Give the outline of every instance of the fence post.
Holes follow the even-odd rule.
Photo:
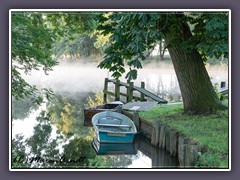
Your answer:
[[[119,101],[120,99],[120,80],[118,79],[116,79],[115,90],[115,101]]]
[[[140,101],[144,101],[145,97],[143,93],[141,93],[140,100]],[[141,88],[145,89],[145,82],[141,82]]]
[[[134,111],[134,122],[136,126],[138,132],[140,129],[140,121],[139,123],[140,119],[139,121],[139,115],[137,111]]]
[[[129,102],[133,100],[133,89],[134,83],[133,82],[130,82],[129,86],[130,85],[129,89],[128,100]]]
[[[130,80],[128,78],[127,83],[129,86],[129,87],[126,87],[126,91],[127,89],[126,93],[127,97],[126,95],[126,102],[127,102],[131,101],[129,99],[130,89]]]
[[[129,87],[127,87],[127,102],[128,102],[132,101],[133,97],[133,82],[130,82],[130,80],[127,80],[127,82],[129,85]]]
[[[103,99],[104,97],[104,103],[108,102],[107,101],[107,97],[108,85],[108,78],[105,78],[104,85],[104,90],[103,91],[104,95]]]

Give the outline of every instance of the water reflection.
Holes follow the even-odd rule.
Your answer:
[[[103,89],[104,78],[109,77],[109,79],[111,74],[104,70],[96,68],[97,64],[92,65],[74,64],[65,64],[55,67],[49,76],[45,76],[43,72],[34,70],[31,76],[26,76],[23,72],[23,77],[28,83],[37,85],[38,88],[50,88],[54,90],[55,94],[54,98],[50,101],[46,101],[40,107],[33,104],[31,99],[25,99],[21,101],[12,100],[12,168],[175,168],[177,164],[176,158],[171,158],[167,153],[152,146],[142,137],[136,137],[134,145],[134,149],[129,148],[131,153],[125,151],[127,149],[111,149],[115,154],[104,154],[100,146],[100,153],[93,148],[92,143],[94,135],[93,129],[88,127],[83,127],[83,108],[88,102],[88,96],[95,100],[95,95],[94,91]],[[181,96],[176,76],[172,67],[153,66],[155,67],[146,67],[138,71],[138,79],[134,82],[136,86],[140,86],[140,82],[144,81],[147,89],[171,102],[181,101]],[[219,83],[225,80],[228,87],[228,71],[224,69],[209,68],[209,73],[213,83]],[[126,81],[123,74],[122,81]],[[124,154],[117,154],[121,152],[125,150]],[[109,89],[113,88],[110,84]]]
[[[17,100],[14,98],[11,100],[13,101],[12,106],[12,117],[15,119],[24,119],[29,116],[29,115],[31,111],[35,111],[37,109],[37,105],[35,103],[34,104],[30,98],[26,98],[21,100]]]
[[[153,147],[141,137],[137,137],[132,147],[123,148],[114,146],[108,147],[100,145],[97,151],[93,148],[94,133],[92,128],[86,127],[83,126],[83,121],[82,110],[86,102],[87,96],[84,98],[80,98],[83,96],[57,94],[50,102],[46,102],[36,109],[35,110],[31,110],[25,118],[21,120],[17,119],[13,119],[12,134],[12,168],[95,168],[150,168],[155,167],[159,168],[172,167],[176,167],[177,163],[175,159]],[[112,150],[112,152],[105,153],[107,148]],[[32,122],[30,125],[24,122]]]
[[[101,143],[96,139],[98,138],[94,137],[92,143],[93,146],[95,150],[97,155],[119,155],[123,154],[128,155],[133,155],[137,154],[137,147],[136,149],[135,143],[124,143],[126,144],[118,143]]]

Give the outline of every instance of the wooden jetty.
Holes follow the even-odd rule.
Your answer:
[[[113,96],[115,97],[115,101],[119,101],[120,100],[120,96],[122,96],[126,97],[126,102],[129,102],[133,100],[133,99],[141,101],[146,101],[145,97],[146,98],[147,97],[159,103],[166,104],[167,102],[167,101],[151,92],[145,89],[145,83],[143,82],[141,82],[141,87],[134,86],[134,83],[128,80],[127,83],[121,81],[117,79],[111,79],[105,78],[104,87],[103,94],[104,92],[104,102],[108,101],[107,100],[107,95]],[[114,83],[115,86],[114,91],[114,92],[108,90],[108,83]],[[126,93],[120,92],[120,87],[123,86],[126,88]],[[133,92],[136,91],[140,93],[140,97],[134,96]]]

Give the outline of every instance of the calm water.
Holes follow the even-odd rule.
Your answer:
[[[30,105],[29,100],[25,100],[20,103],[17,101],[13,100],[13,116],[14,118],[12,122],[12,164],[13,168],[98,168],[177,168],[177,160],[171,157],[165,152],[154,147],[140,135],[136,136],[134,144],[119,144],[115,145],[111,144],[101,144],[94,142],[94,135],[92,127],[83,127],[83,121],[82,108],[86,100],[80,95],[67,96],[66,95],[57,95],[51,102],[47,101],[39,107]]]
[[[38,88],[50,88],[55,92],[55,96],[49,101],[45,100],[41,106],[34,105],[29,98],[22,101],[12,101],[12,164],[13,168],[173,168],[177,167],[177,163],[176,159],[171,157],[163,151],[151,146],[144,138],[140,137],[136,138],[133,146],[107,147],[101,144],[98,149],[94,143],[94,133],[92,128],[83,126],[83,108],[92,100],[102,97],[98,92],[103,90],[104,78],[111,76],[107,70],[96,69],[96,66],[88,65],[65,64],[55,67],[53,72],[52,70],[47,77],[44,73],[39,71],[33,72],[31,76],[23,75],[27,82],[37,85]],[[144,81],[147,89],[171,101],[180,101],[181,97],[176,76],[172,67],[158,67],[152,68],[148,67],[139,71],[139,79],[134,82],[136,85],[140,85],[140,81]],[[209,73],[214,83],[219,83],[228,80],[228,71],[220,69],[211,69]],[[114,87],[110,85],[110,89]],[[123,77],[121,80],[125,81]]]

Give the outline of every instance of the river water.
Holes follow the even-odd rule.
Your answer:
[[[45,102],[40,106],[35,106],[30,104],[30,100],[26,99],[20,103],[14,99],[13,101],[12,142],[12,164],[13,168],[93,168],[176,168],[178,164],[177,160],[162,150],[154,147],[145,139],[140,135],[135,136],[134,144],[122,144],[112,145],[100,144],[100,148],[96,149],[96,143],[94,140],[94,133],[92,128],[83,126],[83,113],[82,109],[87,101],[88,94],[82,93],[79,95],[75,94],[71,96],[64,94],[59,94],[50,101],[45,100]]]
[[[83,108],[89,106],[90,98],[97,102],[102,96],[100,92],[103,88],[104,78],[110,77],[110,73],[106,70],[97,69],[96,66],[80,64],[64,64],[53,68],[55,69],[47,76],[41,71],[32,72],[31,76],[22,75],[28,83],[37,85],[38,88],[51,88],[55,93],[51,100],[45,99],[43,103],[39,106],[32,104],[30,99],[25,99],[21,101],[12,100],[12,125],[11,129],[12,135],[12,168],[79,168],[77,169],[89,168],[178,168],[178,162],[175,157],[170,157],[168,153],[152,146],[148,141],[139,135],[136,137],[133,145],[116,145],[112,151],[105,152],[104,149],[113,148],[100,145],[100,149],[96,149],[96,142],[94,142],[94,133],[92,128],[83,126]],[[175,74],[172,67],[157,68],[149,67],[139,71],[139,79],[135,81],[135,85],[140,85],[140,81],[144,81],[147,89],[171,101],[181,101],[181,96]],[[218,69],[214,69],[209,73],[214,83],[217,83],[228,80],[228,74],[226,70]],[[123,77],[121,80],[125,81]]]

